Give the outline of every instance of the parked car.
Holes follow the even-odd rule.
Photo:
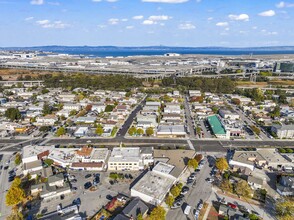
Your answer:
[[[175,202],[171,207],[171,209],[175,209],[181,207],[181,203],[179,202]]]
[[[80,206],[81,204],[81,200],[82,199],[78,198],[74,200],[73,200],[72,204],[75,205],[76,205]]]
[[[86,189],[89,189],[92,185],[92,183],[90,182],[86,182],[84,185],[85,190]]]
[[[228,206],[234,209],[237,209],[237,205],[236,205],[232,203],[228,203]]]
[[[185,195],[185,193],[186,195],[189,190],[189,187],[185,186],[182,188],[181,194]]]
[[[75,183],[78,181],[76,179],[72,179],[71,181],[70,179],[70,182]]]
[[[108,194],[106,197],[106,199],[111,200],[113,199],[113,196],[112,196]]]
[[[90,174],[88,174],[84,176],[86,177],[84,178],[89,178],[93,175]]]

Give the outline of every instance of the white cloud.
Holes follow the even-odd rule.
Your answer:
[[[44,0],[31,0],[30,4],[35,5],[43,5],[45,3]]]
[[[118,24],[119,20],[120,19],[114,18],[110,18],[108,21],[109,24],[114,25]]]
[[[107,2],[111,2],[111,3],[119,1],[117,0],[106,0]]]
[[[25,18],[25,21],[29,21],[34,19],[34,17],[29,17]]]
[[[133,16],[132,19],[136,20],[140,20],[144,18],[144,16],[142,15],[136,15],[138,16]]]
[[[122,22],[125,22],[129,20],[126,18],[121,19]]]
[[[148,20],[157,21],[163,21],[172,19],[172,17],[165,15],[153,15],[149,17]]]
[[[38,24],[41,25],[49,24],[51,22],[48,20],[40,20],[35,22]]]
[[[225,27],[229,25],[228,22],[219,22],[215,24],[217,25],[215,26]]]
[[[210,17],[206,20],[210,21],[213,20],[213,17]]]
[[[273,10],[267,10],[269,11],[265,11],[258,14],[259,16],[270,17],[275,15],[275,11]]]
[[[105,25],[97,25],[99,26],[97,27],[102,29],[108,27]]]
[[[280,2],[277,4],[276,5],[277,8],[289,8],[294,7],[294,3],[289,3],[281,1],[282,2]]]
[[[247,14],[243,14],[237,15],[231,14],[227,17],[229,17],[229,19],[237,21],[249,21],[249,16]]]
[[[183,23],[185,24],[181,24],[177,27],[180,29],[185,30],[191,30],[196,28],[193,24],[189,23]]]
[[[172,4],[181,3],[187,2],[190,0],[142,0],[142,2],[146,2],[161,3],[168,3]]]
[[[133,29],[135,27],[133,26],[126,26],[126,29]]]
[[[152,20],[145,20],[141,23],[144,25],[150,25],[157,24],[157,22]]]
[[[103,0],[92,0],[92,2],[101,2]]]
[[[60,3],[58,2],[48,2],[49,5],[58,6],[60,6]]]
[[[52,22],[49,20],[38,20],[40,21],[36,21],[36,25],[37,24],[43,28],[49,28],[62,29],[68,27],[69,27],[69,25],[65,23],[64,23],[61,21],[56,21]]]

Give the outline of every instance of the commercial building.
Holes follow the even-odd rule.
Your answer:
[[[276,134],[278,138],[282,139],[285,138],[290,139],[294,138],[294,126],[293,124],[287,125],[274,124],[271,128],[271,131]]]
[[[131,189],[131,196],[134,197],[138,197],[142,199],[144,201],[151,204],[156,206],[162,203],[163,202],[166,195],[174,184],[176,183],[177,179],[177,178],[172,175],[171,174],[171,173],[175,167],[171,165],[161,162],[159,162],[152,170],[147,172]]]
[[[252,171],[254,170],[255,166],[264,167],[271,167],[277,169],[281,169],[284,167],[293,167],[293,163],[287,160],[276,151],[276,149],[256,149],[256,151],[238,151],[236,150],[232,158],[229,162],[230,165],[235,169],[247,168],[251,170]]]
[[[110,156],[108,160],[108,170],[139,170],[144,169],[144,166],[147,166],[153,158],[152,153],[147,154],[138,147],[129,147],[125,148],[121,146],[122,147],[117,147],[113,149]]]
[[[169,138],[176,137],[186,137],[186,133],[184,125],[159,125],[157,131],[157,137],[171,137]]]
[[[212,115],[212,116],[207,117],[207,122],[208,122],[211,129],[213,133],[217,138],[228,139],[230,138],[230,132],[225,130],[225,128],[218,117],[216,115]]]

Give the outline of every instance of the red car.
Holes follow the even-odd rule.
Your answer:
[[[237,209],[237,206],[236,205],[232,203],[228,203],[228,206],[234,209]]]

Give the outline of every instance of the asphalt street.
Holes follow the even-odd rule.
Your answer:
[[[183,220],[194,219],[194,214],[198,204],[201,198],[204,202],[207,201],[210,196],[212,192],[212,188],[211,184],[206,182],[205,179],[208,178],[210,173],[211,169],[208,165],[208,162],[206,162],[202,169],[197,173],[196,180],[196,187],[189,186],[190,190],[189,191],[185,196],[184,202],[182,206],[182,207],[175,209],[171,209],[167,214],[167,218],[165,219],[172,219]],[[191,206],[191,211],[189,215],[188,216],[184,215],[184,210],[187,205],[187,204]]]

